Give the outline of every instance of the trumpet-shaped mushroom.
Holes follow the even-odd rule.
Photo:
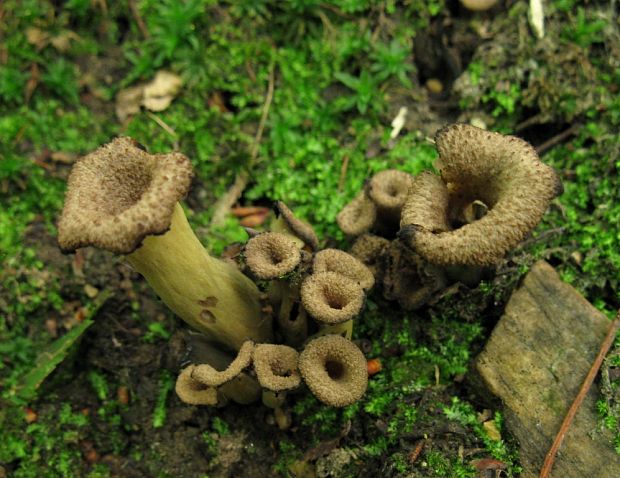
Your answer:
[[[184,402],[193,405],[202,405],[215,406],[218,402],[218,398],[217,389],[204,384],[197,380],[192,376],[195,365],[190,365],[182,370],[177,379],[175,387],[175,390],[180,399]]]
[[[380,172],[374,175],[367,184],[367,194],[376,206],[378,227],[385,230],[385,235],[392,236],[398,228],[402,208],[407,198],[408,193],[413,177],[409,174],[398,170],[388,169]]]
[[[291,390],[298,387],[301,380],[298,369],[298,360],[299,354],[294,348],[283,345],[265,344],[260,344],[255,347],[253,354],[253,360],[254,368],[258,381],[263,388],[275,392],[281,392]]]
[[[315,254],[313,262],[313,273],[326,272],[335,272],[347,277],[355,281],[365,290],[371,289],[374,284],[374,276],[368,267],[352,255],[340,250],[328,248],[320,251]]]
[[[313,251],[318,248],[318,238],[312,226],[297,218],[288,206],[283,201],[278,201],[274,204],[274,208],[279,217],[283,222],[284,229],[290,234],[298,238]]]
[[[351,247],[350,254],[358,259],[372,272],[376,280],[382,275],[382,263],[381,258],[384,252],[391,242],[387,239],[373,234],[364,234],[359,236]]]
[[[377,209],[374,202],[366,195],[365,191],[361,191],[358,195],[339,212],[336,218],[339,228],[348,236],[355,237],[371,230],[377,219]]]
[[[301,253],[294,240],[290,237],[282,233],[274,232],[267,232],[258,235],[250,239],[247,243],[244,250],[245,262],[248,267],[253,274],[260,279],[269,280],[279,278],[293,271],[299,264],[301,260]]]
[[[425,174],[415,179],[402,212],[400,237],[426,260],[438,265],[489,266],[497,263],[537,225],[552,199],[562,192],[561,182],[554,170],[540,161],[533,147],[519,138],[486,131],[466,124],[455,124],[440,130],[436,137],[436,145],[440,155],[435,167],[440,171],[441,177]]]
[[[321,323],[329,325],[344,323],[356,317],[360,312],[364,303],[364,291],[358,283],[351,279],[335,272],[320,272],[308,276],[304,281],[301,288],[301,298],[303,306],[314,319]]]
[[[319,400],[328,405],[338,407],[343,407],[352,403],[361,398],[367,388],[368,376],[366,359],[363,354],[353,342],[338,335],[327,335],[316,338],[308,343],[299,356],[299,368],[304,381],[312,392]]]
[[[178,201],[187,193],[192,175],[190,160],[180,153],[150,155],[129,138],[118,138],[82,158],[75,164],[69,178],[64,208],[58,224],[58,242],[64,253],[90,245],[125,255],[130,265],[142,275],[166,304],[188,324],[212,338],[236,350],[248,339],[264,342],[270,340],[272,334],[270,321],[261,316],[258,287],[232,265],[209,256],[191,229]]]
[[[236,377],[246,368],[251,364],[254,345],[253,341],[245,341],[239,350],[235,359],[230,363],[226,369],[222,371],[218,370],[213,366],[209,364],[200,364],[195,366],[192,373],[192,377],[201,383],[213,387],[218,387],[230,381]]]

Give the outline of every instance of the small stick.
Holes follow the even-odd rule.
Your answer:
[[[349,155],[344,155],[343,160],[341,167],[339,180],[338,185],[338,189],[337,187],[338,192],[342,192],[342,190],[343,190],[347,172],[349,160]]]
[[[587,394],[599,370],[606,355],[613,344],[617,331],[620,326],[620,309],[619,309],[614,320],[609,327],[608,331],[597,356],[590,369],[577,395],[567,413],[555,438],[553,443],[546,456],[538,478],[548,478],[554,463],[556,455],[571,424],[576,414]]]
[[[554,146],[560,143],[569,137],[577,133],[577,131],[581,128],[582,124],[576,123],[570,127],[562,132],[551,138],[535,148],[536,152],[540,155],[542,154]]]
[[[150,33],[144,21],[141,16],[136,4],[136,0],[129,0],[129,6],[133,17],[140,31],[145,39],[150,38]]]

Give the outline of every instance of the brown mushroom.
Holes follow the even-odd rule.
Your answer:
[[[118,138],[81,159],[74,166],[69,179],[63,212],[58,224],[58,238],[60,247],[66,252],[90,245],[126,255],[126,259],[135,270],[142,274],[165,303],[188,324],[212,338],[236,350],[246,338],[263,342],[271,339],[271,324],[261,316],[258,287],[232,265],[209,256],[191,229],[178,201],[187,193],[192,175],[191,165],[188,159],[180,153],[150,155],[129,138]]]
[[[363,234],[357,238],[351,247],[350,254],[358,259],[372,272],[376,280],[382,275],[382,263],[381,258],[385,250],[388,246],[390,242],[388,239],[372,234]]]
[[[319,400],[328,405],[338,407],[344,407],[360,399],[363,395],[367,387],[368,378],[366,360],[359,348],[351,341],[337,335],[326,335],[315,339],[309,342],[301,353],[299,359],[299,368],[304,381],[312,392]]]
[[[313,273],[326,272],[336,272],[353,280],[359,284],[364,290],[368,290],[372,288],[374,284],[374,277],[370,269],[355,257],[341,250],[329,248],[320,251],[315,254],[313,261]]]
[[[421,175],[414,181],[402,213],[400,237],[418,253],[431,263],[439,265],[492,266],[498,262],[532,230],[541,219],[551,200],[562,192],[561,182],[554,170],[540,161],[533,147],[519,138],[486,131],[466,124],[455,124],[440,130],[436,136],[436,145],[440,155],[436,165],[441,174],[440,180],[429,175]],[[474,218],[472,223],[463,224],[461,218]],[[480,213],[468,213],[468,208],[476,208]]]
[[[373,201],[367,195],[363,190],[340,211],[336,218],[339,228],[348,236],[356,237],[371,230],[377,219],[377,210]]]
[[[182,370],[177,379],[175,387],[175,390],[180,399],[184,402],[193,405],[202,405],[215,406],[218,402],[218,396],[216,388],[204,384],[197,380],[192,376],[195,365],[190,365]]]
[[[245,341],[239,350],[236,357],[228,366],[225,370],[221,371],[209,364],[199,364],[195,366],[192,372],[192,378],[203,384],[213,387],[218,387],[232,380],[236,377],[246,368],[251,364],[254,345],[253,341]]]
[[[301,288],[301,295],[302,305],[313,318],[319,322],[329,325],[342,323],[353,319],[360,313],[364,303],[364,291],[358,283],[351,279],[335,272],[322,272],[312,274],[305,279]]]
[[[369,198],[375,203],[377,211],[377,223],[376,227],[381,230],[383,236],[393,236],[399,228],[400,217],[401,211],[407,197],[408,193],[413,177],[409,174],[398,170],[388,169],[375,174],[370,180],[367,185],[367,193]]]
[[[301,261],[301,254],[299,249],[293,240],[288,236],[284,234],[276,232],[266,232],[252,238],[247,243],[244,251],[245,263],[253,274],[260,279],[267,280],[276,279],[286,275],[294,271]]]
[[[275,392],[281,392],[291,390],[298,387],[301,381],[298,370],[298,352],[294,349],[285,345],[265,344],[260,344],[255,347],[253,354],[253,363],[258,381],[263,388]]]

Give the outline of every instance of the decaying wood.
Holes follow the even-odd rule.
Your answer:
[[[610,324],[608,319],[591,305],[573,288],[562,281],[552,267],[541,260],[529,272],[520,288],[514,292],[501,319],[476,363],[476,368],[488,389],[504,403],[507,428],[519,442],[523,478],[536,477],[558,430],[592,365]],[[593,386],[576,414],[572,425],[567,431],[550,476],[565,478],[581,478],[585,477],[616,478],[620,475],[620,458],[613,450],[608,437],[598,426],[595,405],[598,394]]]

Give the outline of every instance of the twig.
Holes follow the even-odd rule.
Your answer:
[[[535,148],[538,154],[542,154],[554,146],[560,143],[569,137],[577,133],[582,125],[579,123],[575,123],[570,127],[562,132],[551,138]]]
[[[546,455],[543,465],[540,472],[539,478],[548,478],[554,463],[556,455],[571,424],[576,414],[587,394],[601,366],[603,361],[615,339],[616,333],[620,325],[620,308],[609,328],[607,334],[599,350],[598,354],[589,371],[578,393],[566,415],[557,434],[551,447]]]
[[[248,183],[249,179],[249,174],[247,169],[238,173],[233,184],[226,193],[219,199],[215,205],[214,212],[211,222],[211,226],[221,225],[224,221],[226,215],[242,194]],[[270,66],[268,87],[259,124],[251,149],[249,167],[256,160],[270,108],[273,99],[275,79],[275,59]]]
[[[128,2],[131,13],[140,31],[145,39],[150,38],[150,33],[144,21],[141,16],[136,4],[136,0],[129,0]]]
[[[338,185],[338,189],[337,187],[338,192],[342,192],[344,185],[348,168],[349,160],[349,155],[344,155],[343,160],[341,167],[339,180]]]
[[[171,127],[160,118],[156,115],[149,111],[146,111],[147,115],[159,125],[163,129],[174,138],[174,148],[177,152],[179,148],[178,140],[178,136],[174,129]]]

